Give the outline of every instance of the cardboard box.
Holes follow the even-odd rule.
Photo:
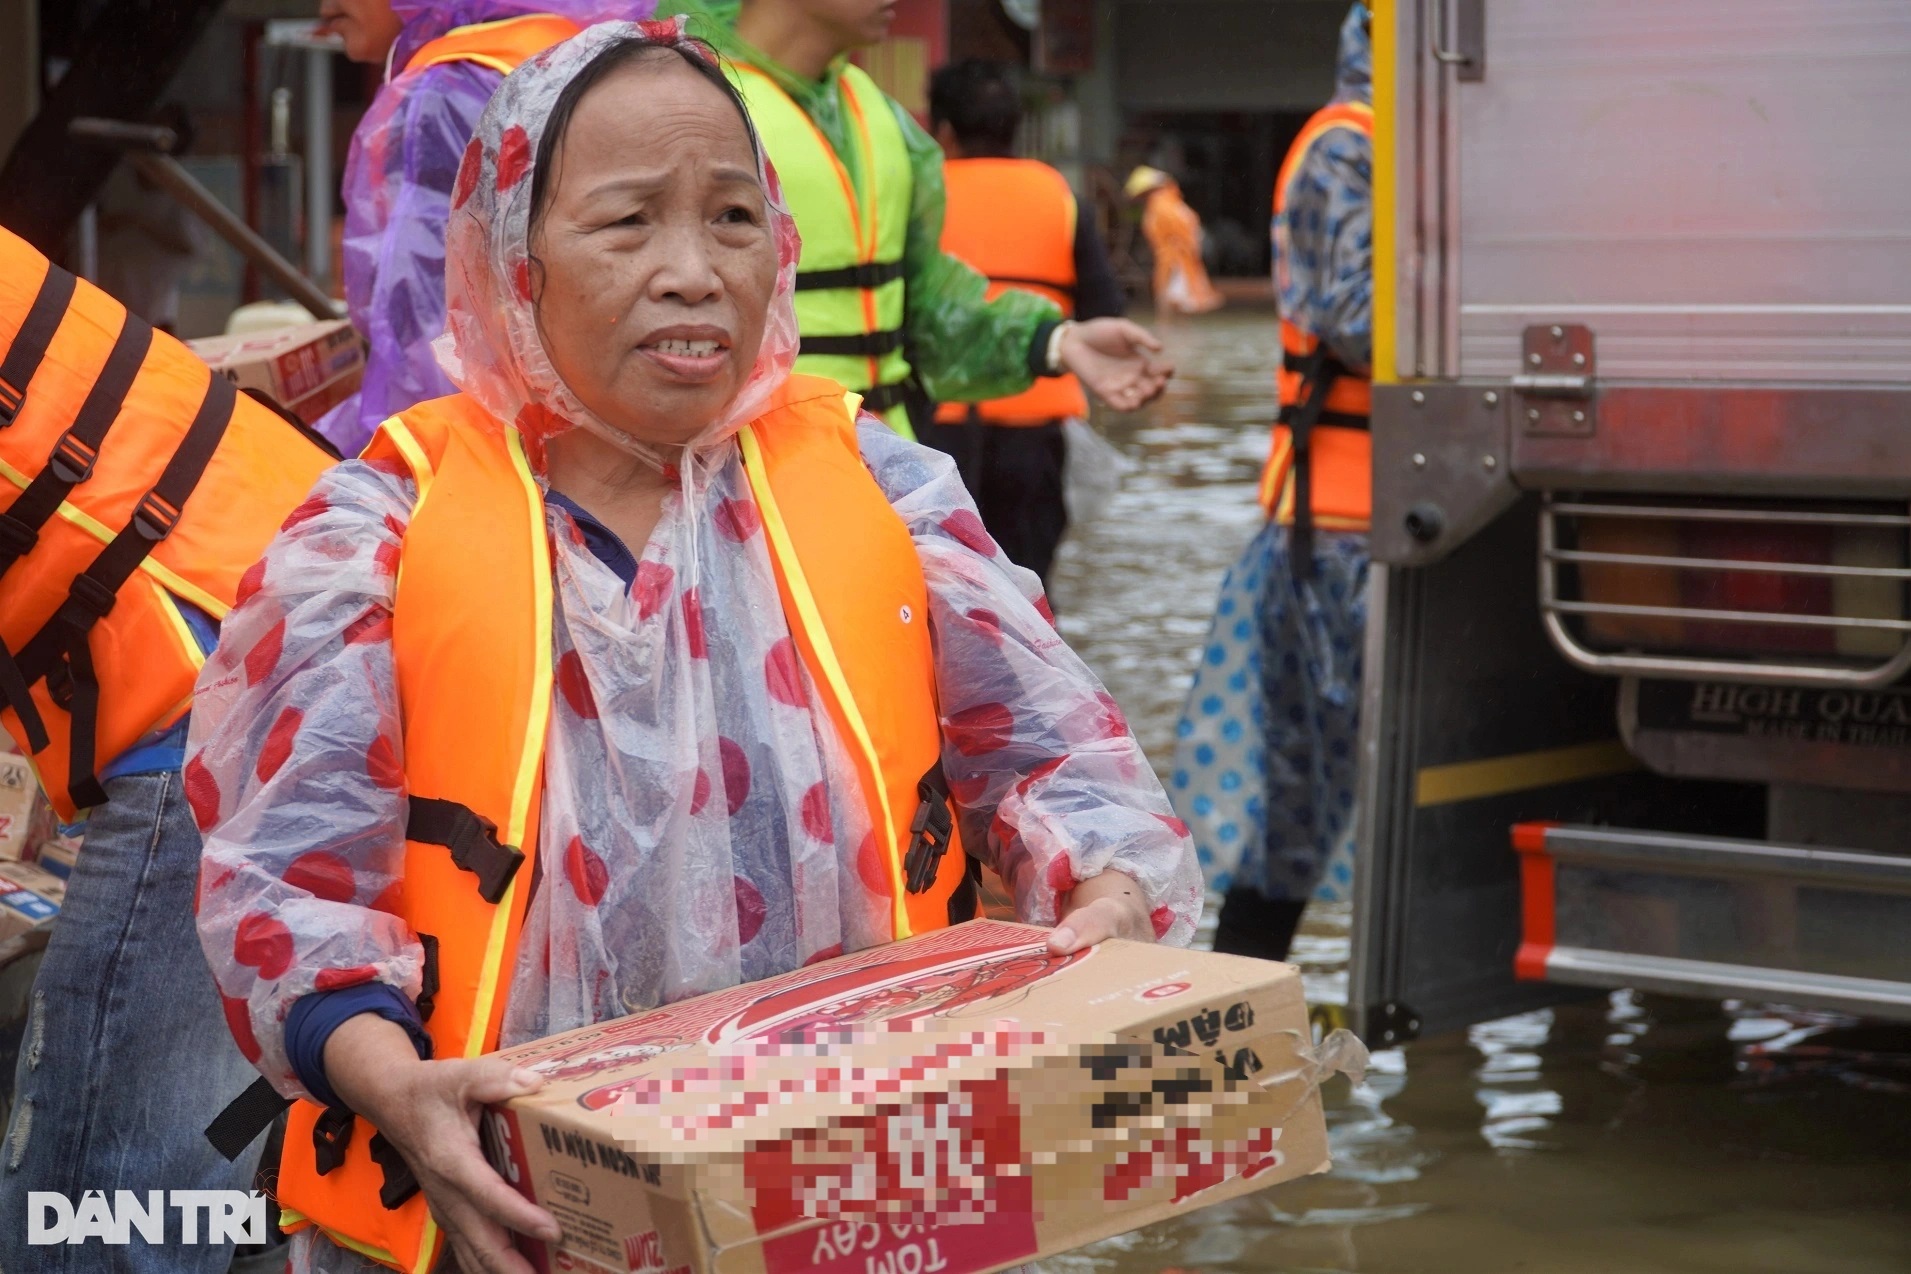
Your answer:
[[[508,1182],[555,1215],[566,1232],[558,1245],[520,1240],[536,1270],[663,1274],[980,1274],[1072,1248],[1329,1167],[1319,1076],[1299,974],[1291,965],[1115,941],[1064,959],[1046,955],[1046,930],[983,920],[502,1052],[548,1077],[541,1092],[489,1109],[481,1124],[488,1155]]]
[[[82,843],[82,837],[60,835],[56,832],[40,842],[32,860],[44,870],[64,881],[70,878]]]
[[[364,343],[348,321],[334,320],[246,335],[210,337],[186,343],[196,354],[243,389],[258,389],[310,424],[358,388],[364,372]]]
[[[39,813],[40,789],[37,778],[27,758],[15,754],[0,754],[0,860],[17,861],[30,857]]]
[[[18,862],[0,862],[0,941],[37,928],[51,925],[58,914],[64,895],[64,882],[33,864]]]

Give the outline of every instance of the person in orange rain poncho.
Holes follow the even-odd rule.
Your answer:
[[[1222,306],[1223,299],[1210,281],[1201,256],[1202,231],[1199,216],[1184,200],[1177,182],[1164,171],[1142,165],[1131,174],[1125,187],[1129,198],[1144,200],[1142,230],[1154,257],[1153,294],[1158,310],[1186,314],[1204,313]]]

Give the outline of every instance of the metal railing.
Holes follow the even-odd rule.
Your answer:
[[[1868,688],[1892,685],[1911,671],[1911,611],[1906,602],[1911,565],[1878,565],[1727,558],[1660,552],[1631,552],[1561,547],[1561,519],[1650,521],[1659,523],[1702,522],[1845,528],[1911,534],[1911,514],[1745,506],[1638,504],[1554,496],[1547,494],[1540,517],[1539,587],[1543,624],[1552,643],[1569,662],[1588,671],[1608,675]],[[1687,572],[1749,573],[1874,582],[1892,586],[1897,595],[1896,614],[1799,613],[1775,609],[1741,609],[1629,602],[1566,594],[1561,569],[1585,567]],[[1748,630],[1781,627],[1897,636],[1897,645],[1889,656],[1871,663],[1831,656],[1784,658],[1748,653],[1744,656],[1593,649],[1568,621],[1568,617],[1742,625]]]

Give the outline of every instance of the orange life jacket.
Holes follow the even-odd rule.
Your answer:
[[[1307,443],[1311,523],[1330,529],[1367,531],[1371,516],[1371,436],[1367,426],[1372,404],[1370,377],[1333,362],[1335,374]],[[1274,199],[1276,283],[1284,285],[1289,256],[1281,221],[1292,180],[1308,150],[1324,135],[1342,127],[1372,137],[1373,111],[1366,103],[1344,102],[1329,105],[1312,116],[1294,141],[1277,176]],[[1318,353],[1326,361],[1319,338],[1284,318],[1280,321],[1283,357],[1276,381],[1283,423],[1299,413],[1312,385],[1304,371]],[[1293,431],[1284,423],[1275,427],[1258,494],[1264,511],[1282,523],[1294,522],[1295,484]]]
[[[132,316],[109,295],[51,264],[26,242],[0,228],[0,517],[0,722],[32,760],[54,808],[64,820],[104,800],[95,767],[186,712],[203,657],[175,598],[220,619],[230,610],[240,578],[333,458],[316,438],[235,389],[181,343]]]
[[[515,429],[503,428],[463,395],[422,403],[385,422],[364,454],[402,464],[418,482],[418,504],[403,541],[392,629],[411,819],[399,916],[422,938],[430,934],[422,1008],[437,1058],[473,1057],[495,1049],[531,882],[520,862],[536,855],[544,749],[552,689],[552,588],[543,500]],[[925,583],[911,537],[861,463],[846,393],[835,382],[796,375],[740,437],[744,466],[763,520],[787,619],[811,678],[858,769],[875,833],[858,864],[864,884],[887,888],[898,938],[969,917],[976,897],[965,854],[943,853],[923,891],[909,893],[903,875],[920,799],[918,785],[937,764],[940,748]],[[444,1243],[419,1194],[402,1197],[407,1174],[364,1121],[335,1116],[302,1101],[290,1113],[278,1190],[287,1230],[316,1224],[332,1239],[392,1268],[430,1270]]]
[[[1067,316],[1074,315],[1076,275],[1073,250],[1078,212],[1077,201],[1064,176],[1037,160],[1010,158],[975,158],[948,161],[944,169],[948,197],[941,247],[989,278],[989,300],[1010,288],[1035,292],[1056,302]],[[1030,389],[1014,396],[975,404],[950,403],[939,406],[937,419],[949,424],[975,416],[992,424],[1034,425],[1070,416],[1086,417],[1088,404],[1077,378],[1068,376],[1038,378]]]
[[[419,47],[404,66],[407,73],[433,65],[461,61],[477,63],[507,76],[527,59],[577,34],[582,28],[566,18],[544,14],[531,15],[468,25],[453,29]]]

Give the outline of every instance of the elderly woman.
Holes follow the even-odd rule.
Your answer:
[[[186,784],[206,842],[198,923],[237,1040],[294,1108],[278,1193],[295,1233],[294,1270],[428,1269],[448,1244],[463,1270],[526,1271],[508,1231],[551,1236],[555,1224],[485,1166],[472,1124],[478,1105],[529,1091],[538,1078],[479,1054],[963,919],[975,910],[973,854],[1011,885],[1021,918],[1050,926],[1058,953],[1113,936],[1186,943],[1199,915],[1199,878],[1187,839],[1116,707],[1051,627],[1037,586],[990,542],[948,459],[895,437],[833,383],[789,374],[797,343],[791,298],[798,241],[740,102],[702,50],[668,23],[593,27],[512,74],[488,107],[459,172],[447,247],[449,327],[440,356],[459,392],[388,420],[362,458],[331,470],[248,578],[200,684]],[[945,850],[951,804],[968,851]]]

